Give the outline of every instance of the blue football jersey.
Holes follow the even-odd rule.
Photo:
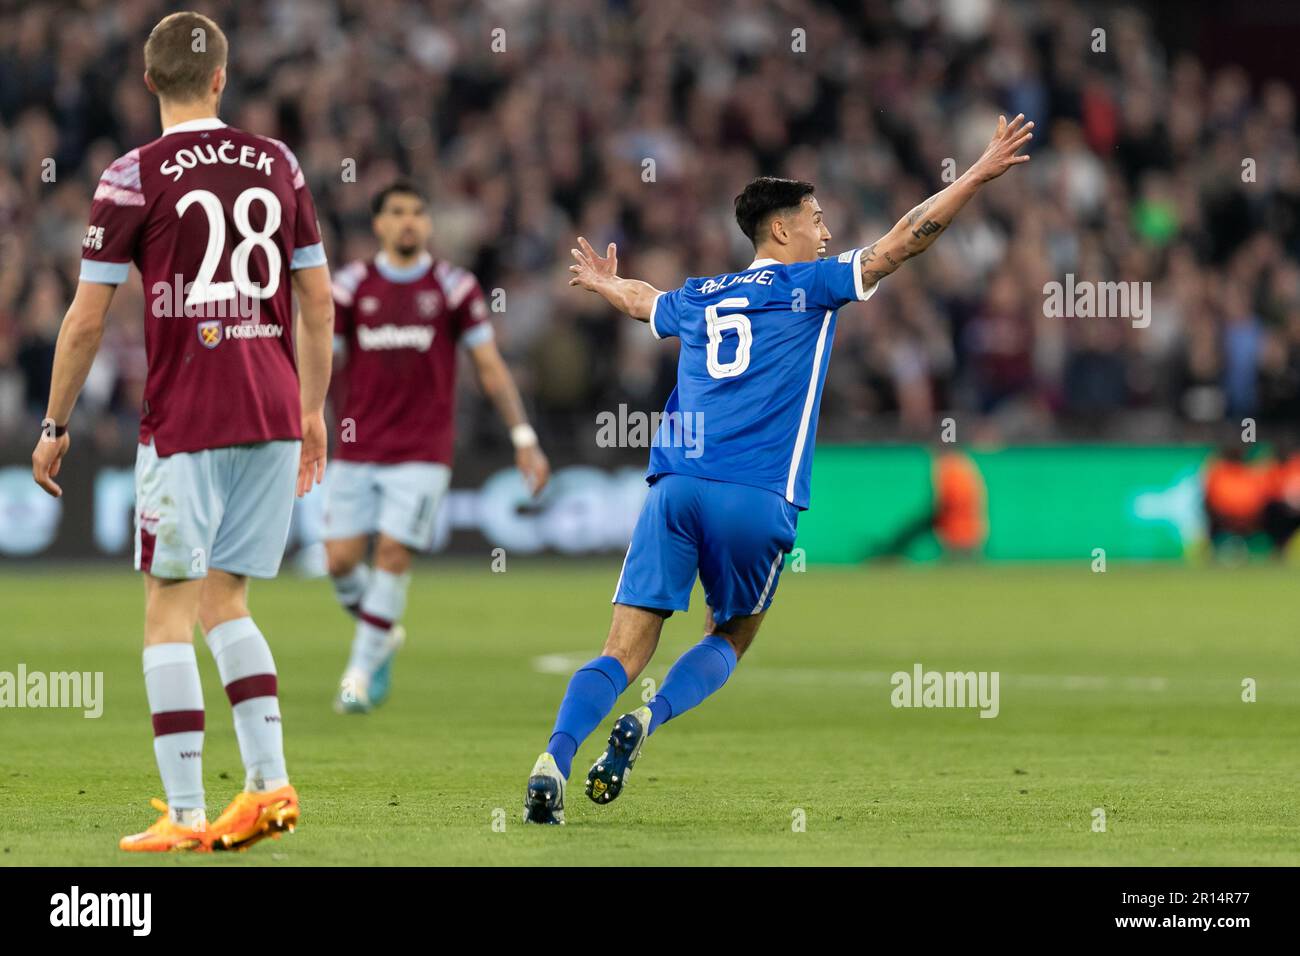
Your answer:
[[[680,288],[656,297],[649,324],[655,337],[678,336],[681,342],[677,381],[652,444],[648,476],[682,474],[772,489],[801,510],[808,508],[811,466],[819,409],[839,309],[844,303],[868,300],[877,287],[862,288],[859,248],[834,257],[789,265],[762,258],[740,272],[705,278],[691,278]]]

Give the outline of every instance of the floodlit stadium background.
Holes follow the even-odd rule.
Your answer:
[[[1295,92],[1300,86],[1300,13],[1281,4],[994,2],[987,0],[799,2],[288,2],[195,4],[222,24],[232,43],[224,119],[294,147],[314,190],[333,266],[370,253],[369,196],[398,174],[410,174],[433,199],[437,253],[473,269],[499,309],[493,321],[558,476],[536,511],[519,513],[507,436],[464,369],[455,489],[444,515],[439,548],[621,553],[639,502],[645,449],[601,447],[596,415],[658,411],[673,384],[675,347],[564,283],[573,236],[620,244],[622,271],[664,287],[747,264],[751,251],[732,220],[731,200],[750,176],[773,172],[814,181],[838,250],[869,242],[978,155],[999,111],[1025,113],[1038,123],[1033,162],[985,190],[933,249],[889,279],[869,305],[843,310],[823,404],[812,504],[799,538],[811,561],[857,562],[928,506],[933,448],[948,420],[987,484],[989,535],[982,552],[993,558],[1084,558],[1101,546],[1114,557],[1180,558],[1204,540],[1203,465],[1214,443],[1240,440],[1248,418],[1256,469],[1300,415],[1300,184]],[[158,135],[156,104],[141,82],[143,38],[172,5],[139,0],[29,4],[0,11],[0,556],[16,563],[36,555],[130,559],[133,437],[145,373],[138,274],[116,295],[102,353],[76,412],[63,502],[43,497],[26,464],[47,396],[53,344],[74,285],[90,196],[99,173],[115,156]],[[1149,321],[1049,316],[1043,287],[1066,279],[1150,283]],[[311,569],[320,494],[301,513],[293,544]],[[937,553],[922,535],[904,550],[915,558]]]

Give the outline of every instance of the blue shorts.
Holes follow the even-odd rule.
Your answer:
[[[716,623],[764,611],[770,606],[785,559],[795,540],[798,510],[775,492],[753,486],[668,473],[653,483],[639,515],[612,603],[669,611],[687,611],[697,572]]]

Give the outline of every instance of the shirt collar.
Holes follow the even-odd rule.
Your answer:
[[[757,268],[771,266],[781,264],[778,260],[767,258],[761,258],[753,261],[744,271],[750,271]]]
[[[409,283],[421,278],[428,270],[432,264],[432,255],[426,251],[421,253],[416,262],[409,266],[403,267],[398,267],[394,265],[386,254],[381,251],[375,256],[375,264],[377,269],[384,278],[391,282],[400,283]]]
[[[164,129],[162,135],[166,136],[175,133],[210,130],[223,128],[227,125],[216,116],[199,118],[179,123]]]

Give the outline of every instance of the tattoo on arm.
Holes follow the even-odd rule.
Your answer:
[[[889,274],[889,270],[875,270],[869,267],[877,261],[876,248],[879,242],[875,242],[864,249],[860,261],[860,271],[864,288],[874,284],[884,277]],[[886,252],[885,259],[890,258]]]
[[[944,225],[934,220],[927,218],[926,215],[934,204],[937,197],[937,193],[915,207],[909,212],[905,218],[907,225],[917,227],[912,230],[912,235],[919,239],[932,235],[942,229]]]
[[[935,197],[932,196],[912,209],[906,216],[906,221],[908,225],[913,225],[928,211],[935,201]]]
[[[932,196],[911,210],[905,218],[906,225],[914,228],[910,229],[911,236],[917,241],[915,245],[910,245],[905,251],[909,257],[923,251],[946,226],[944,222],[931,218],[927,214],[934,204],[939,194]]]
[[[907,231],[903,235],[910,233],[911,239],[904,239],[896,231],[889,247],[878,250],[879,242],[864,248],[861,258],[860,270],[864,287],[871,286],[900,267],[903,262],[926,249],[946,227],[946,223],[927,215],[938,198],[937,194],[928,198],[908,212],[900,226],[905,227]]]
[[[948,226],[979,185],[963,177],[955,183],[929,197],[913,208],[898,222],[884,239],[864,249],[861,257],[860,270],[863,284],[869,286],[899,268],[903,262],[925,251]]]

